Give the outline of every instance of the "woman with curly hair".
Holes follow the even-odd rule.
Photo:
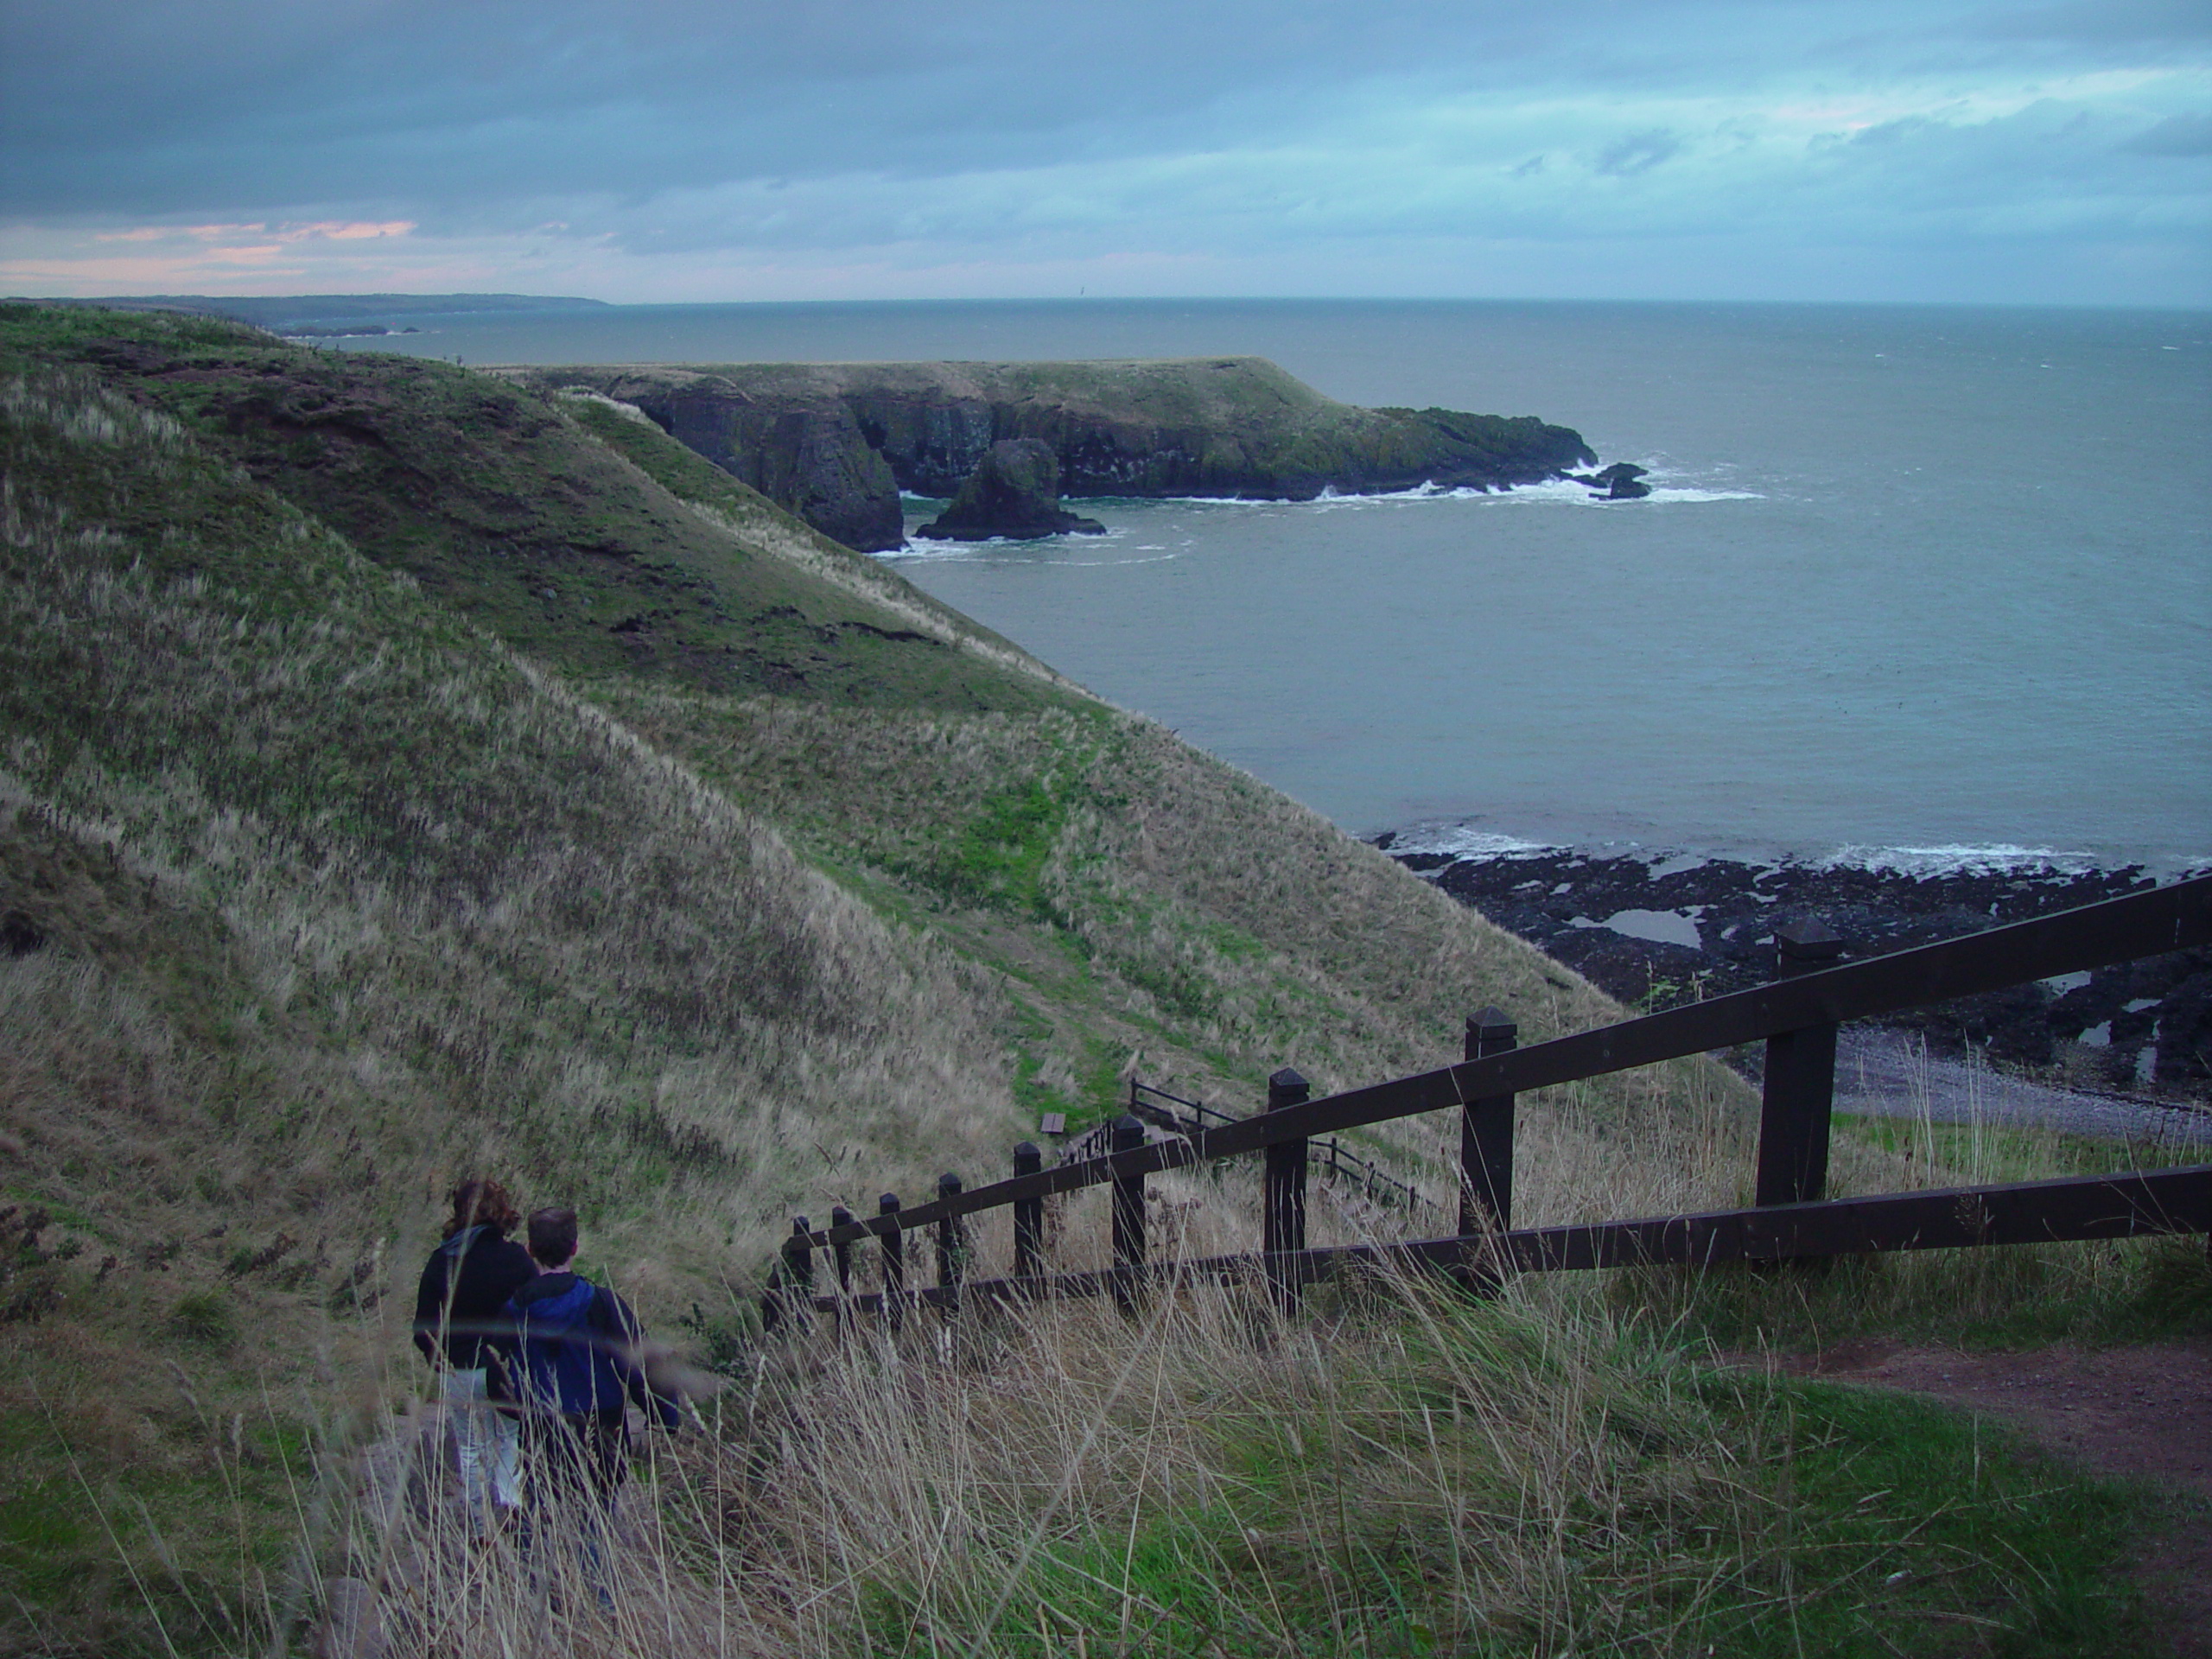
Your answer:
[[[473,1177],[454,1186],[443,1242],[431,1254],[419,1283],[413,1340],[441,1377],[447,1416],[453,1431],[464,1501],[478,1536],[486,1537],[520,1506],[517,1422],[489,1402],[486,1367],[494,1354],[491,1341],[505,1329],[501,1310],[516,1290],[537,1276],[538,1269],[524,1248],[507,1237],[521,1217],[499,1181]]]

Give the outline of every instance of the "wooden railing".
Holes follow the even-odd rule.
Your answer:
[[[1344,1186],[1354,1188],[1367,1200],[1399,1205],[1411,1211],[1423,1203],[1418,1186],[1396,1179],[1374,1162],[1345,1149],[1338,1136],[1308,1140],[1309,1168]],[[1184,1097],[1134,1077],[1129,1080],[1127,1114],[1154,1128],[1194,1140],[1243,1120],[1198,1100]],[[1113,1122],[1100,1124],[1071,1144],[1062,1161],[1074,1161],[1109,1151]]]
[[[804,1310],[882,1310],[894,1323],[916,1302],[957,1311],[964,1294],[1001,1300],[1109,1294],[1128,1306],[1147,1285],[1226,1277],[1264,1281],[1280,1306],[1294,1309],[1300,1288],[1352,1261],[1390,1259],[1488,1279],[1506,1272],[1819,1257],[1878,1251],[2212,1231],[2212,1165],[1827,1201],[1825,1198],[1838,1025],[2212,942],[2212,875],[1884,957],[1839,965],[1840,940],[1818,924],[1779,930],[1780,976],[1769,984],[1521,1049],[1511,1021],[1493,1008],[1468,1020],[1464,1058],[1455,1065],[1316,1099],[1294,1070],[1274,1074],[1264,1113],[1147,1144],[1141,1120],[1125,1113],[1102,1154],[1047,1169],[1033,1144],[1015,1147],[1013,1177],[969,1192],[947,1173],[934,1201],[906,1210],[887,1192],[875,1217],[859,1220],[840,1206],[824,1231],[796,1219],[763,1306],[768,1324]],[[1531,1090],[1758,1041],[1766,1046],[1752,1208],[1516,1230],[1512,1224],[1515,1100]],[[1315,1137],[1454,1108],[1460,1113],[1461,1204],[1452,1237],[1307,1250],[1306,1173]],[[1144,1185],[1150,1174],[1256,1153],[1264,1158],[1262,1254],[1147,1266]],[[1044,1199],[1100,1185],[1110,1187],[1111,1267],[1093,1272],[1048,1274],[1042,1255]],[[1013,1211],[1014,1274],[969,1284],[968,1217],[1004,1206]],[[936,1284],[908,1287],[904,1236],[921,1228],[936,1231]],[[882,1292],[853,1295],[851,1247],[873,1238],[882,1249]],[[825,1249],[834,1262],[836,1290],[816,1294],[814,1261]]]

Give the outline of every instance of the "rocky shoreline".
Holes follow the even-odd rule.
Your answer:
[[[2156,885],[2139,867],[2100,871],[2040,861],[1971,862],[1923,870],[1840,861],[1752,861],[1723,857],[1553,848],[1473,852],[1451,850],[1411,832],[1389,831],[1373,842],[1397,861],[1631,1005],[1656,1007],[1747,988],[1771,978],[1773,928],[1788,921],[1816,918],[1842,935],[1847,959],[1877,956],[2123,894]],[[1978,1050],[1993,1060],[2045,1073],[2082,1087],[2203,1096],[2212,1092],[2212,950],[2196,949],[1948,1003],[1882,1022],[1923,1035],[1938,1054]]]

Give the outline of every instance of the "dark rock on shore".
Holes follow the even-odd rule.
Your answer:
[[[1924,873],[1834,864],[1761,864],[1718,858],[1644,856],[1548,849],[1538,853],[1471,855],[1392,850],[1399,861],[1633,1006],[1660,1007],[1749,988],[1773,977],[1775,927],[1794,920],[1819,919],[1843,936],[1846,960],[1877,956],[2138,891],[2155,884],[2139,868],[2088,872],[2042,865]],[[1981,1049],[1992,1058],[2023,1066],[2060,1069],[2088,1086],[2171,1088],[2201,1094],[2212,1078],[2212,950],[2196,949],[1941,1005],[1882,1022],[1922,1034],[1938,1052]],[[1391,852],[1395,833],[1375,842]]]
[[[999,440],[987,450],[942,516],[916,531],[923,538],[972,541],[995,538],[1032,539],[1066,533],[1103,534],[1106,527],[1099,521],[1082,518],[1058,507],[1060,462],[1050,446],[1036,439]]]
[[[996,442],[1031,438],[1049,445],[1060,461],[1059,493],[1070,497],[1198,495],[1289,499],[1421,487],[1497,489],[1560,478],[1597,460],[1577,432],[1529,416],[1507,417],[1438,409],[1362,408],[1331,400],[1263,359],[1232,358],[1065,363],[827,364],[575,366],[506,372],[546,391],[580,386],[634,405],[685,444],[840,541],[865,551],[892,550],[903,540],[899,492],[946,497],[958,489]]]
[[[1608,499],[1632,499],[1648,497],[1651,493],[1651,487],[1639,481],[1646,474],[1647,469],[1621,461],[1595,473],[1575,473],[1566,474],[1571,480],[1583,484]]]

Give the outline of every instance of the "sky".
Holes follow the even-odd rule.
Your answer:
[[[2212,306],[2212,6],[2202,0],[2062,0],[2062,3],[1485,0],[0,0],[0,294],[518,291],[626,302],[1178,296],[1814,300]]]

